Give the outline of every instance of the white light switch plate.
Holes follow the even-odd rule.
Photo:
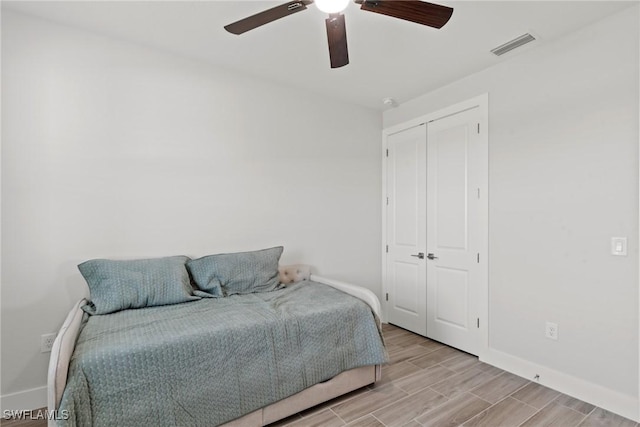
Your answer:
[[[627,237],[611,237],[611,254],[615,256],[627,256]]]

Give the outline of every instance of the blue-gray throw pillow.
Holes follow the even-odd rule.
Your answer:
[[[186,265],[195,283],[200,290],[210,293],[217,292],[221,287],[225,295],[243,294],[272,291],[281,287],[278,275],[278,266],[280,257],[284,248],[280,246],[272,248],[248,252],[211,255],[188,261]]]
[[[163,258],[134,260],[116,260],[96,259],[87,261],[77,266],[90,288],[90,302],[82,309],[91,314],[106,314],[127,309],[173,304],[200,299],[198,295],[194,297],[185,263],[190,259],[184,255]]]

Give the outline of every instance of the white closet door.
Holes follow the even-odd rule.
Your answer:
[[[427,125],[427,265],[427,336],[472,354],[478,354],[480,342],[478,303],[484,272],[479,263],[483,229],[480,198],[480,189],[482,185],[482,175],[487,162],[479,134],[480,115],[478,107],[427,123]]]
[[[427,140],[426,125],[423,124],[388,136],[387,183],[388,200],[387,211],[387,235],[386,280],[388,292],[387,313],[389,322],[424,336],[427,332],[426,312],[427,308],[426,267],[424,256],[426,244],[426,144]]]

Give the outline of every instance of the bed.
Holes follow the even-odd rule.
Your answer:
[[[185,425],[264,426],[341,395],[380,380],[382,364],[388,360],[380,332],[380,305],[376,296],[365,288],[309,274],[308,266],[279,266],[278,281],[288,286],[277,291],[233,296],[226,298],[208,298],[165,306],[126,310],[101,316],[89,316],[83,309],[88,304],[86,300],[79,301],[68,315],[55,341],[50,361],[48,383],[48,409],[58,414],[58,421],[50,421],[49,425],[139,425],[143,422],[154,425]]]

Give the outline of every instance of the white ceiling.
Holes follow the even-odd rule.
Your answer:
[[[519,54],[515,51],[497,59],[489,50],[526,32],[536,35],[540,40],[520,49],[531,49],[637,3],[633,1],[466,1],[443,0],[438,3],[453,7],[454,13],[449,23],[439,30],[361,10],[354,2],[345,10],[350,64],[340,69],[330,69],[324,22],[325,15],[312,5],[308,9],[238,36],[227,33],[222,26],[284,2],[258,1],[2,1],[2,7],[177,53],[282,84],[320,93],[356,104],[383,110],[383,97],[393,97],[400,103]]]

